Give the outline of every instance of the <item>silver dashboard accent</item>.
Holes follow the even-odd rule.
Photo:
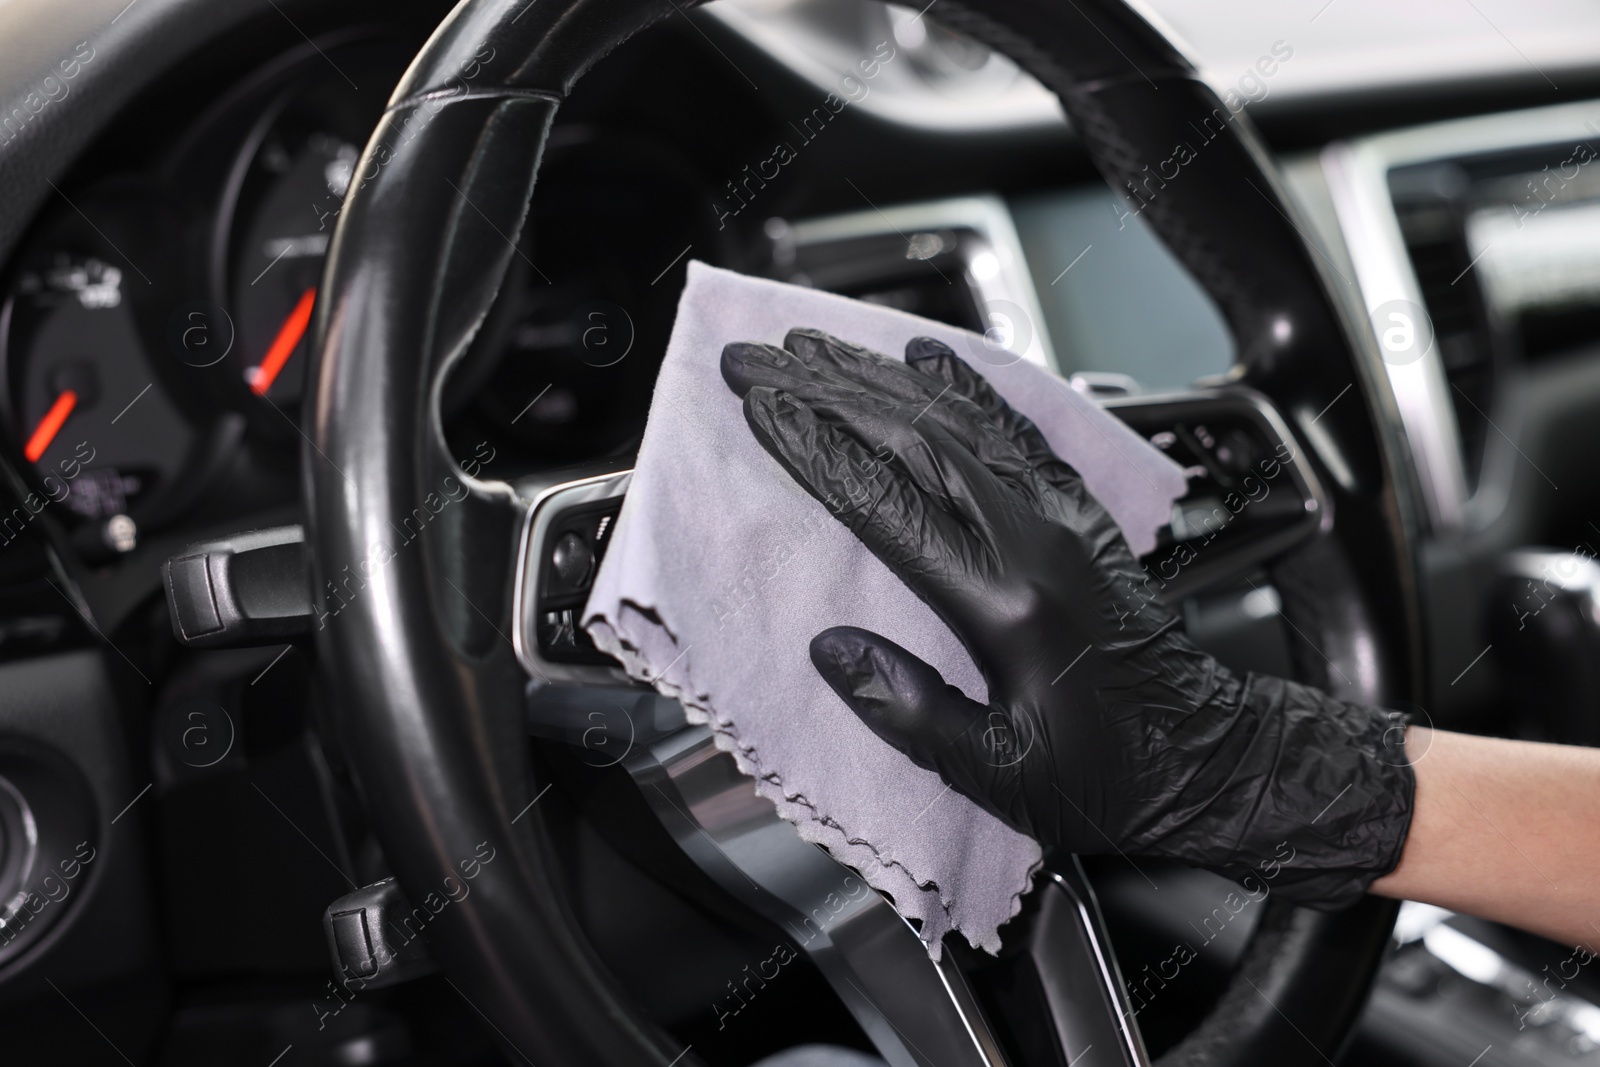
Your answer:
[[[954,231],[968,236],[960,244],[965,282],[971,287],[997,346],[1010,349],[1029,361],[1053,370],[1059,369],[1048,333],[1045,318],[1012,216],[1004,201],[994,195],[979,195],[899,205],[793,222],[781,239],[799,250],[806,247],[875,236],[900,235],[913,245],[920,236],[938,231]],[[1013,345],[1020,328],[1029,334],[1023,345]],[[1019,313],[1024,319],[1019,323],[1011,318]]]
[[[807,81],[820,93],[833,93],[872,116],[903,126],[945,132],[1064,127],[1066,120],[1055,95],[1005,57],[922,16],[927,7],[880,4],[841,5],[823,0],[722,0],[706,7],[704,12]]]
[[[1600,564],[1594,557],[1573,551],[1527,548],[1506,553],[1501,559],[1500,572],[1504,577],[1530,582],[1544,582],[1548,590],[1587,595],[1590,618],[1600,627]],[[1535,602],[1542,606],[1542,594],[1536,594]]]
[[[1389,173],[1397,167],[1592,139],[1600,114],[1600,104],[1581,102],[1419,126],[1329,145],[1321,154],[1320,165],[1367,313],[1371,313],[1392,300],[1405,300],[1423,307],[1421,288],[1409,257],[1388,187]],[[1509,464],[1494,454],[1512,446],[1491,434],[1481,482],[1475,493],[1469,487],[1449,383],[1437,350],[1402,366],[1383,362],[1379,378],[1389,385],[1421,484],[1425,506],[1437,534],[1480,527],[1492,519],[1504,501],[1504,488],[1491,479],[1491,472],[1509,470]]]
[[[1328,189],[1351,258],[1368,321],[1381,306],[1402,299],[1420,308],[1424,306],[1422,289],[1413,269],[1389,195],[1387,181],[1389,170],[1403,161],[1408,142],[1375,140],[1332,144],[1323,152],[1321,161]],[[1468,492],[1459,431],[1447,379],[1436,349],[1406,363],[1379,362],[1379,379],[1388,383],[1425,497],[1424,505],[1435,531],[1457,530],[1464,522]]]
[[[1576,952],[1554,968],[1546,965],[1541,973],[1535,973],[1469,934],[1447,924],[1455,913],[1429,905],[1409,901],[1402,903],[1395,929],[1395,940],[1402,945],[1419,942],[1427,952],[1468,982],[1487,988],[1508,1001],[1520,1029],[1530,1026],[1540,1029],[1559,1023],[1574,1034],[1579,1047],[1569,1049],[1575,1060],[1600,1049],[1600,1007],[1567,987],[1567,982],[1592,956],[1580,960]],[[1573,975],[1563,973],[1568,964],[1573,965]]]

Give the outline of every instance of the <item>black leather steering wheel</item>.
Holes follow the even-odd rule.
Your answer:
[[[508,486],[466,480],[446,450],[438,412],[441,381],[489,310],[527,217],[543,146],[560,103],[588,68],[641,28],[685,14],[680,0],[463,0],[417,57],[367,147],[337,226],[318,312],[310,435],[303,461],[318,590],[339,590],[343,608],[318,632],[318,653],[335,689],[338,724],[384,851],[412,900],[437,892],[486,841],[503,859],[483,868],[470,897],[438,914],[430,932],[449,978],[522,1056],[535,1063],[672,1064],[692,1061],[631,1005],[580,934],[567,904],[542,806],[512,824],[542,787],[527,764],[522,716],[525,675],[511,647],[519,526],[527,506]],[[1058,95],[1083,142],[1112,186],[1139,198],[1144,216],[1217,301],[1237,342],[1243,378],[1301,427],[1353,382],[1366,402],[1334,405],[1317,422],[1310,459],[1330,490],[1336,523],[1314,546],[1276,564],[1274,574],[1302,640],[1303,677],[1356,700],[1412,700],[1419,646],[1403,467],[1339,282],[1306,237],[1245,117],[1233,115],[1152,24],[1116,0],[941,0],[936,17],[1006,53]],[[1216,1065],[1318,1062],[1331,1055],[1359,1012],[1393,918],[1392,906],[1373,899],[1338,915],[1274,907],[1235,980],[1205,1023],[1162,1062]],[[463,500],[430,510],[426,535],[406,541],[399,532],[427,500],[445,497],[459,479],[470,486]],[[1159,165],[1198,134],[1205,143],[1174,177]]]

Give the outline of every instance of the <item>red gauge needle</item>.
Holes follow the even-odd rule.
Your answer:
[[[25,457],[30,462],[37,462],[49,447],[74,409],[78,399],[77,393],[69,389],[60,394],[34,430],[25,447]]]
[[[293,309],[280,327],[266,355],[254,373],[251,388],[258,396],[266,394],[300,343],[310,322],[317,290],[313,287],[304,292]]]

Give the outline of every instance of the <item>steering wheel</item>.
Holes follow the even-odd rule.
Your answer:
[[[448,453],[440,423],[440,384],[487,314],[524,226],[550,124],[580,75],[630,36],[691,6],[675,0],[462,0],[417,57],[367,146],[334,236],[318,313],[309,441],[302,458],[316,586],[331,613],[318,632],[318,653],[335,691],[338,725],[384,852],[412,901],[439,894],[486,845],[500,858],[480,868],[472,894],[438,913],[429,931],[448,978],[509,1045],[531,1062],[669,1066],[695,1060],[633,1005],[577,928],[553,844],[557,813],[534,803],[544,785],[525,757],[528,673],[515,647],[529,607],[518,598],[526,522],[537,501],[505,484],[467,478]],[[1306,460],[1327,485],[1332,521],[1311,545],[1271,564],[1299,641],[1300,674],[1347,697],[1376,703],[1414,698],[1420,650],[1403,467],[1351,294],[1307,235],[1246,118],[1229,110],[1160,31],[1118,0],[941,0],[938,19],[1008,55],[1058,95],[1079,136],[1111,185],[1126,195],[1221,308],[1240,352],[1239,375],[1310,442]],[[1237,975],[1207,1019],[1162,1062],[1206,1065],[1317,1062],[1332,1056],[1360,1010],[1393,920],[1393,906],[1373,899],[1337,915],[1272,906]],[[1100,1051],[1082,1063],[1138,1061],[1137,1044]],[[1114,995],[1090,1007],[1119,1025]],[[1354,399],[1328,406],[1354,383]]]

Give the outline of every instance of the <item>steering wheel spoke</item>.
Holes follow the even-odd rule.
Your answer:
[[[571,634],[631,475],[627,470],[608,470],[563,482],[532,487],[517,576],[517,655],[529,673],[527,722],[530,735],[571,745],[591,767],[624,767],[650,808],[686,855],[730,895],[781,929],[814,963],[885,1060],[894,1067],[1004,1067],[1009,1061],[975,990],[975,979],[949,949],[935,962],[914,928],[856,872],[804,840],[738,769],[732,755],[719,749],[709,727],[691,723],[681,704],[632,681]],[[1022,915],[1005,929],[1008,966],[1029,968],[1041,995],[1029,1006],[1031,1030],[1055,1043],[1063,1062],[1086,1067],[1144,1067],[1146,1061],[1091,889],[1074,859],[1061,871],[1043,871]]]
[[[886,1061],[894,1067],[1006,1067],[1010,1060],[975,988],[982,978],[961,962],[951,944],[936,963],[912,926],[856,872],[803,840],[737,768],[732,756],[716,747],[710,728],[689,723],[679,703],[638,687],[533,682],[529,690],[529,733],[580,748],[583,761],[597,767],[622,765],[656,817],[688,857],[730,895],[777,926],[810,958]],[[1148,1064],[1092,892],[1074,858],[1061,871],[1043,871],[1022,915],[1005,928],[1004,965],[1029,971],[1038,996],[1009,1004],[1008,1015],[1022,1017],[1033,1042],[1050,1041],[1064,1062],[1089,1067],[1144,1067]]]

